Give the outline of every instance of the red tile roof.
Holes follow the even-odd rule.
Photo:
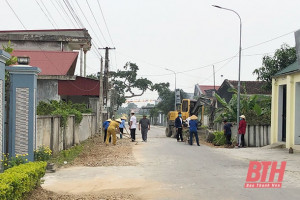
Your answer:
[[[77,80],[58,80],[58,95],[78,96],[99,96],[99,80],[98,80],[87,78],[77,76],[76,79]]]
[[[202,91],[204,95],[206,94],[205,90],[213,90],[214,88],[214,86],[212,85],[199,85],[200,90]],[[215,86],[215,89],[218,90],[220,86]]]
[[[12,54],[12,55],[17,56],[29,56],[30,58],[30,65],[35,67],[39,67],[41,69],[41,73],[38,75],[74,75],[77,60],[78,54],[78,52],[72,52],[52,51],[48,51],[18,50],[14,50]]]
[[[262,89],[262,87],[265,83],[266,82],[258,81],[240,81],[241,93],[244,93],[244,89],[245,90],[247,94],[270,94],[273,92],[270,90],[266,91]],[[238,81],[234,80],[227,80],[227,79],[223,82],[228,81],[236,90],[238,86]]]

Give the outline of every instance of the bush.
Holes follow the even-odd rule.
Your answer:
[[[40,179],[44,176],[46,168],[47,163],[45,162],[29,162],[31,163],[22,164],[18,166],[13,167],[3,172],[5,173],[0,174],[0,199],[7,200],[17,199],[21,199],[22,198],[24,194],[29,192],[33,189],[39,184],[40,184]]]
[[[213,143],[213,144],[217,146],[221,146],[225,144],[226,142],[226,138],[223,131],[218,131],[213,133],[215,137],[214,136]]]
[[[27,159],[28,154],[16,154],[15,157],[9,157],[9,154],[7,154],[3,153],[3,160],[1,160],[1,164],[4,170],[8,169],[9,168],[13,168],[11,167],[17,166],[21,164],[27,163],[28,161],[28,157]]]
[[[68,116],[73,115],[75,115],[75,123],[79,125],[81,121],[83,117],[82,118],[82,113],[89,113],[93,112],[91,110],[87,108],[85,104],[74,104],[68,100],[68,102],[52,100],[48,103],[41,101],[40,101],[37,107],[37,115],[57,115],[61,116],[61,125],[62,127],[66,127]]]
[[[34,160],[37,161],[48,161],[51,157],[52,153],[51,149],[47,146],[48,147],[42,146],[41,146],[36,150],[34,152]]]

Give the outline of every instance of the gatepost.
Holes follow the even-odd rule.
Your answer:
[[[34,149],[36,149],[36,98],[37,78],[37,74],[41,72],[39,68],[26,65],[20,65],[18,66],[6,67],[6,69],[10,74],[10,98],[9,121],[9,155],[14,156],[17,154],[28,154],[28,161],[34,161]]]
[[[6,59],[7,61],[10,57],[10,54],[2,50],[0,50],[0,160],[3,160],[3,155],[5,147],[5,130],[4,132],[5,124],[4,126],[5,118],[5,67]],[[1,168],[2,166],[0,162],[0,164],[0,171],[2,170]]]

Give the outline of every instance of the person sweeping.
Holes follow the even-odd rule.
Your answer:
[[[106,145],[110,144],[109,143],[109,139],[111,135],[113,139],[113,145],[116,145],[116,131],[119,132],[120,132],[119,126],[122,122],[121,119],[116,119],[115,121],[111,121],[107,130]]]

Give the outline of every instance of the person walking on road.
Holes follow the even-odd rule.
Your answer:
[[[238,147],[245,147],[244,135],[245,135],[247,123],[246,122],[245,117],[246,116],[242,115],[241,114],[240,119],[238,131]]]
[[[143,115],[143,117],[139,122],[139,130],[141,130],[142,138],[143,142],[147,142],[147,133],[149,129],[150,131],[150,123],[149,119],[146,118],[146,115]]]
[[[113,120],[109,119],[107,120],[103,123],[104,133],[104,142],[106,142],[107,132],[107,130],[111,121]],[[111,142],[111,138],[109,138],[109,142]]]
[[[182,130],[183,126],[182,128],[183,123],[182,116],[181,112],[178,112],[178,116],[175,120],[175,124],[177,135],[177,141],[178,143],[180,139],[182,143],[183,141]]]
[[[227,122],[226,118],[223,122],[224,122],[224,128],[223,126],[224,132],[224,134],[226,138],[226,144],[228,148],[232,143],[231,140],[231,134],[232,134],[231,130],[232,124]]]
[[[125,123],[125,122],[127,118],[124,116],[122,118],[121,116],[121,121],[122,121],[119,127],[120,131],[120,139],[122,139],[122,134],[123,136],[124,127],[126,130]]]
[[[190,145],[193,145],[193,135],[195,135],[196,141],[198,146],[200,146],[199,141],[197,129],[198,123],[197,118],[198,120],[198,117],[194,115],[193,114],[190,118],[189,122],[190,138]]]
[[[131,111],[130,125],[129,127],[131,135],[132,142],[136,141],[135,140],[136,125],[137,121],[136,117],[133,115],[135,114],[134,111]]]
[[[109,143],[109,138],[112,134],[113,141],[113,145],[116,145],[116,129],[119,133],[120,132],[119,127],[120,123],[122,122],[121,119],[116,119],[115,121],[111,121],[109,126],[107,130],[106,145],[110,144]]]

